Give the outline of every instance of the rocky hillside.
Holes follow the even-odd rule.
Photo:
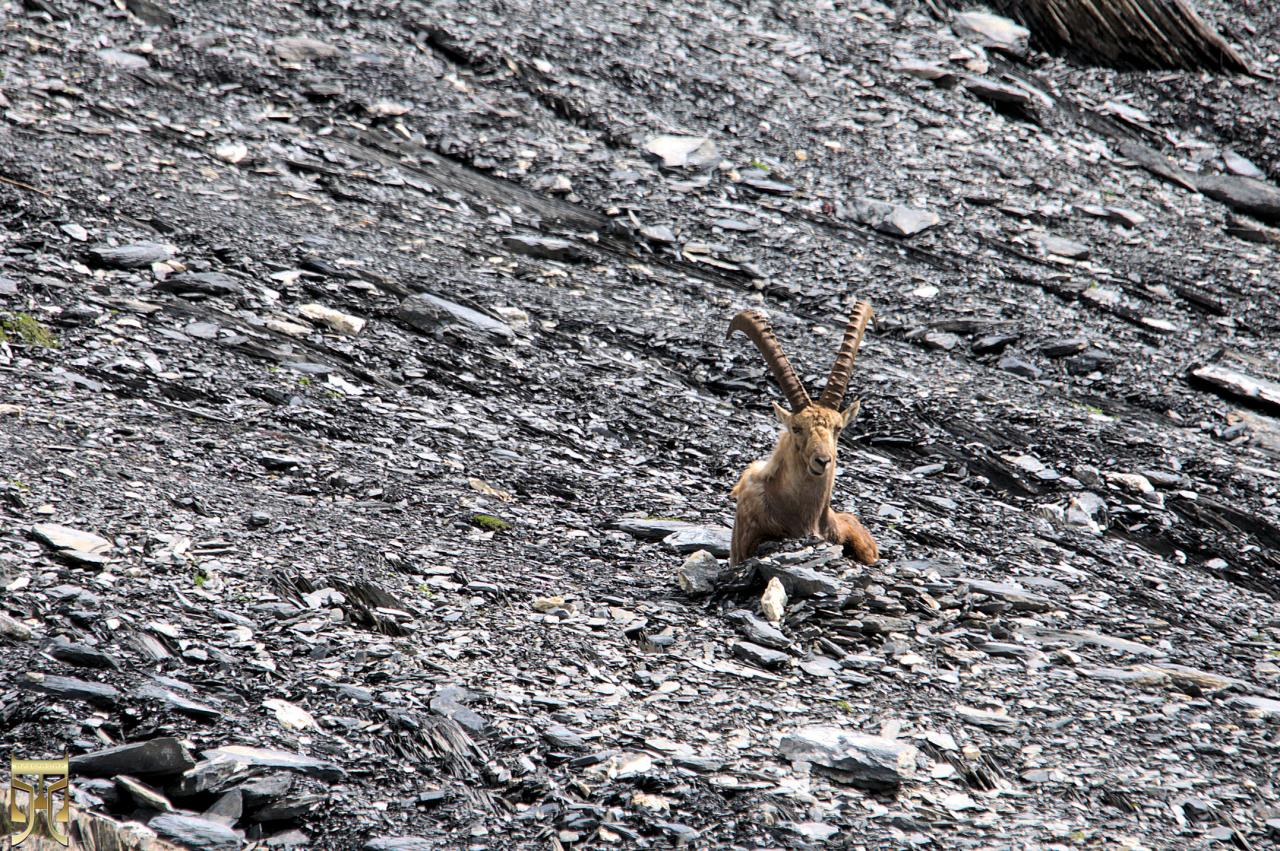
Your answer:
[[[327,2],[0,1],[0,758],[71,756],[79,841],[87,847],[314,848],[719,847],[1264,849],[1280,840],[1280,265],[1280,14],[1270,2],[1199,3],[1252,72],[1111,71],[1044,54],[1008,23],[943,11],[937,2]],[[878,310],[850,385],[863,413],[843,435],[835,505],[861,515],[884,559],[864,569],[813,541],[795,542],[737,572],[724,567],[732,482],[773,444],[775,386],[750,343],[723,335],[737,309],[762,308],[811,387],[825,376],[850,307],[862,297]],[[780,614],[758,600],[771,576],[788,592]]]

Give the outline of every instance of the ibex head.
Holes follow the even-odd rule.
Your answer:
[[[791,406],[790,412],[774,402],[775,413],[786,430],[808,473],[816,477],[833,474],[839,432],[855,418],[861,403],[857,400],[844,410],[840,409],[851,374],[855,356],[872,313],[870,303],[862,301],[855,306],[822,394],[816,403],[810,399],[763,314],[749,310],[740,311],[730,323],[729,335],[742,330],[757,346]]]

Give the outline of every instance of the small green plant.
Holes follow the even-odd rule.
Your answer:
[[[1093,405],[1086,405],[1085,408],[1090,414],[1101,415],[1105,412],[1100,407]]]
[[[418,583],[417,589],[421,594],[429,598],[436,596],[434,590],[425,582]]]
[[[494,515],[480,513],[473,515],[472,520],[473,524],[488,531],[505,531],[512,528],[512,523]]]
[[[202,588],[209,579],[209,574],[202,568],[197,567],[195,571],[193,579],[194,583],[197,588]]]
[[[297,382],[301,385],[305,387],[311,385],[312,381],[311,377],[303,375],[298,377]]]
[[[57,338],[53,331],[29,314],[21,312],[16,314],[0,316],[0,342],[5,342],[13,338],[26,345],[52,349],[58,347]]]
[[[20,479],[12,478],[9,481],[10,486],[16,490],[27,492],[31,490],[31,486]]]
[[[753,168],[763,171],[767,173],[771,171],[771,166],[767,163],[755,157],[750,164]]]
[[[847,714],[853,714],[853,706],[846,700],[840,699],[842,700],[837,701],[836,705],[838,709]]]
[[[649,521],[664,522],[686,522],[682,518],[656,515],[645,515],[644,519]]]

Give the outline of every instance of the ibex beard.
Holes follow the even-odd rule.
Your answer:
[[[734,565],[754,555],[758,546],[766,541],[817,536],[843,547],[844,553],[867,565],[878,561],[878,546],[855,515],[833,511],[830,505],[834,484],[837,443],[840,432],[852,422],[860,407],[860,400],[840,411],[855,355],[872,312],[868,302],[859,302],[850,318],[844,338],[821,397],[815,404],[809,397],[762,313],[742,310],[730,323],[729,335],[741,330],[757,345],[792,407],[791,413],[775,402],[773,408],[783,428],[771,455],[750,465],[730,493],[737,503],[729,560]]]

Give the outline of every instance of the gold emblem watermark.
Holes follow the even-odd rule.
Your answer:
[[[8,804],[8,819],[12,827],[11,840],[14,848],[31,836],[44,836],[64,846],[69,845],[68,826],[70,819],[69,759],[41,760],[11,758],[11,783]],[[25,793],[25,798],[20,801],[18,793]],[[30,781],[19,778],[35,778]],[[57,807],[61,796],[61,808]]]

